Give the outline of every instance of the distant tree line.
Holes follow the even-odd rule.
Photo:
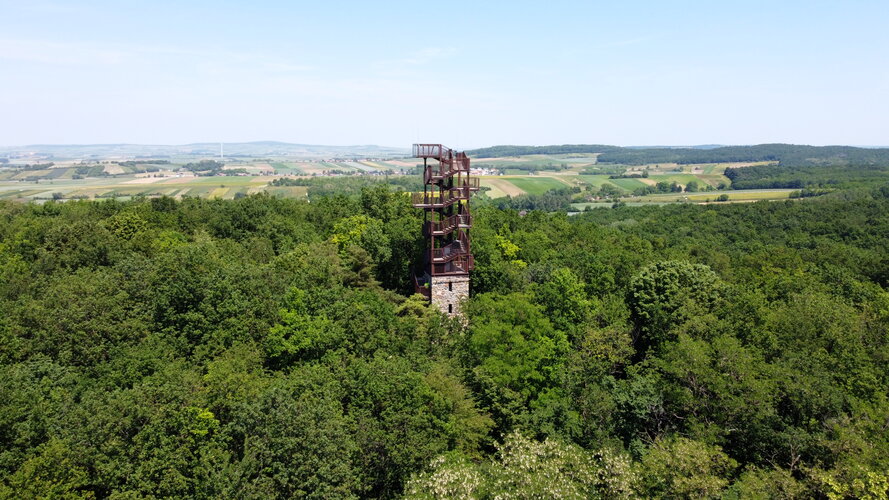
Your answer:
[[[212,176],[218,174],[224,168],[224,163],[213,160],[200,160],[202,161],[188,163],[182,166],[183,169],[191,171],[195,173],[195,175],[202,176]]]
[[[640,173],[623,173],[610,175],[608,179],[634,178],[649,178],[649,173],[647,169]]]
[[[489,201],[485,200],[479,200],[477,204],[484,205],[490,205],[502,210],[510,209],[515,210],[538,210],[547,212],[570,211],[573,200],[573,195],[580,192],[580,187],[573,188],[563,188],[551,190],[539,195],[533,194],[524,194],[513,197],[509,196],[494,199]]]
[[[580,173],[584,175],[621,175],[626,171],[625,167],[605,164],[598,164],[589,166],[583,168]]]
[[[804,198],[819,196],[833,192],[827,189],[801,189],[803,190],[794,191],[789,194],[789,198],[793,199]]]
[[[684,187],[677,182],[670,182],[662,181],[658,182],[654,185],[650,185],[638,188],[633,191],[633,196],[643,196],[651,194],[656,194],[677,193],[686,192],[690,193],[694,192],[711,191],[715,189],[713,186],[693,180],[688,182]]]
[[[75,167],[75,172],[72,176],[73,179],[81,179],[85,177],[92,177],[105,176],[109,175],[104,171],[104,166],[100,165],[96,165],[88,166],[84,165]]]
[[[147,160],[129,161],[113,161],[110,163],[114,163],[124,167],[136,167],[139,165],[167,165],[171,163],[169,160],[155,159],[145,159]]]
[[[495,146],[467,151],[467,154],[472,157],[479,158],[515,156],[538,154],[583,154],[610,152],[616,152],[624,149],[618,146],[598,145],[587,145],[579,144],[577,145],[524,146],[507,145]]]
[[[55,165],[52,161],[47,163],[28,164],[22,165],[15,165],[14,168],[16,168],[27,171],[36,170],[42,170],[51,168]]]
[[[644,196],[650,194],[677,193],[683,192],[683,187],[677,182],[670,182],[662,181],[657,183],[654,185],[649,185],[635,189],[632,193],[636,196]]]
[[[862,186],[889,180],[889,162],[882,165],[856,165],[786,166],[766,165],[737,168],[726,168],[725,175],[731,180],[733,189],[775,189],[779,188],[800,189],[810,187],[849,187]]]
[[[822,147],[786,144],[762,144],[750,146],[728,146],[712,148],[630,148],[604,145],[503,146],[496,146],[468,151],[469,156],[479,158],[544,154],[598,153],[598,162],[628,165],[639,165],[659,163],[696,164],[703,163],[750,162],[777,162],[782,165],[803,166],[826,165],[866,165],[889,164],[889,148],[861,148],[845,146],[826,146]]]
[[[639,165],[657,163],[698,164],[703,163],[748,162],[777,162],[783,166],[850,165],[866,165],[889,164],[889,149],[872,149],[843,146],[827,146],[823,147],[783,144],[765,144],[752,146],[731,146],[708,149],[682,148],[647,148],[643,149],[625,148],[614,151],[606,151],[598,157],[598,162],[631,165]]]

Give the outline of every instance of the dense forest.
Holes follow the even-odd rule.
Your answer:
[[[624,148],[618,146],[598,145],[587,145],[580,144],[576,145],[525,146],[507,145],[494,146],[465,151],[467,154],[474,158],[485,158],[542,154],[552,155],[561,154],[580,154],[614,152],[618,152]]]
[[[421,214],[404,194],[381,184],[362,188],[353,195],[321,196],[308,202],[253,195],[232,201],[170,198],[0,205],[0,498],[119,498],[353,498],[358,497],[465,498],[886,498],[889,483],[889,187],[844,191],[799,201],[702,206],[685,204],[593,210],[576,216],[482,205],[475,210],[472,240],[477,263],[466,321],[441,317],[410,291],[409,276],[422,251]]]
[[[614,164],[635,165],[666,163],[691,164],[737,162],[777,162],[783,166],[852,165],[868,165],[889,164],[889,149],[863,148],[844,146],[814,146],[783,144],[764,144],[751,146],[726,146],[710,148],[632,148],[598,145],[511,146],[497,146],[474,150],[467,153],[478,158],[540,154],[600,153],[597,162]]]
[[[764,144],[751,146],[727,146],[708,149],[684,148],[624,148],[616,152],[605,152],[599,156],[599,161],[606,163],[616,163],[632,165],[638,165],[654,163],[674,163],[685,164],[772,161],[784,166],[848,165],[869,165],[889,163],[889,149],[861,148],[846,146],[814,146],[783,144]]]
[[[847,166],[843,165],[817,166],[794,166],[758,165],[739,168],[726,168],[725,175],[731,180],[733,189],[803,188],[841,188],[860,187],[875,184],[880,184],[889,181],[889,166],[881,165]]]

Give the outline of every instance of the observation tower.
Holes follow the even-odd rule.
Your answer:
[[[479,189],[479,178],[470,178],[470,159],[462,152],[456,152],[439,144],[413,144],[413,157],[423,159],[424,192],[412,194],[412,202],[415,207],[424,209],[424,220],[423,233],[428,242],[421,271],[414,275],[415,290],[430,299],[431,303],[444,313],[453,316],[460,314],[461,301],[469,296],[469,272],[475,267],[470,247],[469,231],[472,223],[469,202],[471,195]]]

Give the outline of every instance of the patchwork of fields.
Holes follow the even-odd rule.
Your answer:
[[[84,165],[73,161],[57,163],[48,168],[23,170],[12,168],[0,168],[0,199],[31,200],[66,199],[151,197],[164,195],[174,197],[189,196],[228,198],[260,192],[267,192],[276,196],[293,197],[305,197],[307,188],[302,186],[268,186],[269,182],[283,175],[322,175],[333,172],[345,174],[355,173],[368,174],[400,172],[415,168],[416,162],[410,160],[350,161],[228,160],[223,170],[243,170],[247,175],[236,175],[201,177],[173,173],[172,169],[179,168],[178,164],[146,164],[92,163]]]
[[[412,158],[382,160],[318,161],[281,159],[228,160],[222,170],[238,170],[242,175],[202,177],[173,172],[180,164],[158,164],[132,162],[89,164],[62,162],[47,168],[27,170],[8,168],[0,169],[0,199],[33,200],[94,198],[126,198],[138,196],[195,196],[228,199],[260,192],[267,192],[276,196],[301,198],[306,196],[307,186],[269,186],[270,182],[281,176],[316,176],[328,174],[395,174],[412,172],[420,161]],[[663,182],[684,186],[695,180],[704,190],[730,184],[724,173],[726,166],[741,167],[747,164],[712,164],[690,165],[664,164],[625,167],[596,164],[596,154],[532,155],[518,157],[473,159],[473,167],[505,173],[507,175],[480,175],[480,182],[487,196],[495,199],[507,196],[540,195],[555,189],[570,189],[589,202],[607,202],[594,194],[604,187],[609,188],[612,195],[631,196],[634,191]],[[654,202],[671,202],[679,199],[695,202],[704,202],[716,196],[711,193],[675,193],[634,197],[627,201]],[[787,198],[788,192],[745,192],[744,199],[738,194],[730,194],[731,201]],[[617,172],[634,176],[613,178]]]
[[[728,179],[723,175],[724,169],[718,170],[715,165],[709,165],[704,168],[695,168],[696,173],[689,173],[693,169],[677,170],[670,168],[649,169],[649,176],[645,178],[613,178],[609,175],[584,173],[578,168],[571,168],[555,172],[541,172],[530,175],[481,176],[481,185],[490,189],[486,193],[492,198],[525,194],[538,195],[553,189],[579,187],[584,190],[587,186],[597,190],[606,185],[613,187],[617,192],[627,195],[637,189],[655,185],[660,182],[677,183],[684,187],[690,182],[695,181],[702,186],[716,187],[721,183],[729,184]],[[642,172],[640,167],[638,174]]]
[[[271,187],[267,184],[274,178],[269,176],[181,177],[151,178],[147,177],[121,176],[113,178],[96,178],[77,180],[53,180],[36,182],[0,182],[0,199],[39,200],[58,198],[68,199],[89,198],[127,198],[139,196],[153,197],[165,195],[173,197],[192,196],[231,199],[239,195],[245,195],[265,191],[281,196],[294,197],[305,197],[306,187]]]

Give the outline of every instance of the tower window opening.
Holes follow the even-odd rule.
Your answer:
[[[449,282],[449,291],[453,291],[453,282]]]
[[[453,313],[453,304],[448,304],[448,313],[451,314]]]

